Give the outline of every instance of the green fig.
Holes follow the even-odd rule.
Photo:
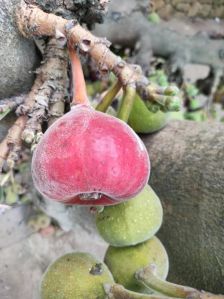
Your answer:
[[[127,289],[137,292],[146,293],[151,292],[139,282],[137,280],[135,277],[135,272],[146,266],[153,263],[156,267],[158,277],[165,280],[168,274],[169,264],[168,257],[165,249],[163,245],[158,238],[154,236],[154,237],[147,241],[143,243],[133,246],[125,247],[121,248],[109,246],[106,253],[105,258],[105,262],[112,274],[116,282],[122,285]]]
[[[169,117],[169,113],[165,113],[159,110],[157,112],[153,112],[148,109],[145,104],[143,100],[138,96],[136,96],[129,118],[128,123],[133,129],[135,132],[140,133],[152,133],[157,131],[161,129],[168,123]]]
[[[112,284],[114,281],[112,276],[106,265],[103,263],[98,261],[93,257],[89,254],[76,252],[78,253],[70,253],[63,256],[58,259],[48,268],[43,277],[41,285],[41,299],[100,299],[104,299],[106,295],[104,289],[104,284]]]
[[[133,245],[140,243],[152,237],[159,229],[162,223],[163,212],[160,200],[149,185],[146,185],[144,189],[137,195],[133,198],[118,205],[110,206],[105,207],[103,211],[97,214],[96,219],[96,225],[99,232],[103,239],[111,245],[119,247]]]

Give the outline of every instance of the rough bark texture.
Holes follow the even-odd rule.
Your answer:
[[[0,6],[0,99],[20,93],[29,90],[32,85],[34,77],[31,72],[36,69],[39,59],[33,42],[22,37],[18,31],[14,21],[14,11],[15,7],[21,0],[2,0]]]
[[[149,22],[144,16],[141,9],[139,7],[137,1],[133,1],[132,5],[126,0],[122,2],[122,6],[119,0],[113,0],[109,7],[109,12],[103,25],[97,25],[93,33],[99,36],[106,36],[111,43],[133,48],[135,45],[139,49],[136,56],[136,62],[147,69],[149,66],[150,60],[152,53],[157,56],[168,58],[172,61],[172,67],[175,71],[176,68],[182,68],[185,63],[192,63],[205,64],[210,66],[214,69],[221,68],[224,66],[223,52],[224,52],[224,44],[223,40],[211,40],[208,35],[198,34],[194,36],[187,36],[186,32],[192,31],[191,26],[188,25],[187,30],[179,32],[178,26],[183,28],[183,23],[176,24],[176,29],[172,24],[166,22],[162,22],[156,25]]]
[[[34,78],[33,72],[39,64],[40,57],[38,55],[34,42],[23,37],[18,31],[15,21],[15,11],[16,5],[20,3],[20,0],[2,0],[0,6],[0,99],[8,97],[27,91],[31,88]],[[52,12],[58,15],[61,15],[67,18],[76,18],[80,21],[92,25],[96,22],[102,22],[107,6],[107,0],[66,0],[62,1],[42,0],[31,0],[26,2],[37,4],[46,11]]]
[[[164,208],[164,221],[159,236],[167,248],[170,261],[170,273],[169,280],[201,289],[205,289],[217,293],[224,293],[224,185],[223,181],[224,173],[224,153],[223,149],[224,143],[224,124],[214,123],[176,122],[171,123],[163,130],[158,133],[151,136],[144,136],[143,140],[148,148],[152,164],[152,172],[150,180],[150,184],[155,190],[162,201]]]
[[[58,1],[50,0],[27,0],[26,3],[34,4],[38,6],[47,12],[56,14],[64,17],[68,19],[77,18],[79,22],[83,22],[91,26],[96,22],[102,23],[106,10],[108,0],[56,0]]]

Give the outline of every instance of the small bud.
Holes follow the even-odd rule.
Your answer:
[[[79,45],[80,49],[84,52],[88,52],[90,50],[91,46],[91,40],[87,39],[83,39],[83,41],[82,39]]]
[[[22,135],[22,139],[28,144],[31,144],[34,140],[35,136],[34,132],[26,129],[26,131],[25,129]]]

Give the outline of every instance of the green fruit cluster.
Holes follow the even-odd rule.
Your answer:
[[[106,298],[106,285],[120,284],[128,290],[143,293],[150,293],[153,291],[139,282],[135,275],[137,271],[149,265],[156,265],[157,275],[160,279],[165,280],[167,276],[169,267],[168,257],[165,248],[155,234],[159,229],[162,223],[163,213],[162,207],[159,198],[148,184],[139,194],[130,200],[114,206],[107,206],[96,215],[96,223],[99,233],[109,244],[108,248],[105,255],[104,263],[97,260],[87,253],[72,253],[64,255],[57,260],[48,268],[43,277],[41,285],[41,299],[100,299]]]
[[[157,195],[149,185],[146,185],[144,189],[137,195],[128,201],[118,205],[105,207],[96,217],[96,226],[102,238],[110,244],[105,256],[105,262],[112,274],[116,282],[122,285],[129,290],[146,293],[151,291],[139,283],[135,277],[135,272],[140,269],[150,264],[154,264],[156,266],[158,278],[166,279],[168,273],[169,263],[167,254],[163,245],[155,235],[161,226],[163,217],[163,211],[161,203]]]

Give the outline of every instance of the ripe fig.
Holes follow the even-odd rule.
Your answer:
[[[119,248],[110,246],[107,250],[105,257],[105,262],[112,274],[116,282],[122,285],[126,288],[133,291],[145,293],[149,293],[149,290],[140,283],[139,283],[135,277],[136,271],[150,264],[155,264],[157,270],[157,274],[161,279],[165,280],[167,276],[168,272],[169,264],[168,257],[166,251],[164,247],[158,238],[154,236],[154,237],[147,241],[138,245]]]
[[[128,201],[115,206],[105,207],[103,211],[96,215],[96,224],[99,232],[103,239],[111,245],[119,247],[133,245],[135,245],[151,238],[159,229],[162,223],[163,212],[160,200],[150,186],[146,185],[140,193]]]
[[[114,281],[112,276],[105,263],[99,262],[93,257],[89,254],[85,253],[70,253],[63,256],[58,259],[48,268],[43,277],[41,285],[41,299],[60,299],[64,298],[69,299],[104,299],[106,295],[104,289],[104,284],[112,284]]]
[[[129,117],[128,124],[132,127],[135,132],[140,133],[152,133],[157,131],[161,129],[168,123],[169,117],[169,113],[165,113],[159,110],[160,111],[155,112],[155,113],[150,111],[146,106],[142,99],[138,96],[136,96],[133,106],[132,110]]]
[[[131,128],[122,121],[114,117],[101,112],[97,112],[92,108],[86,105],[76,105],[72,110],[53,124],[45,133],[38,145],[34,153],[32,161],[32,172],[34,183],[40,193],[50,199],[70,204],[101,205],[114,204],[124,200],[129,199],[139,193],[144,187],[149,179],[150,165],[148,154],[144,144]]]

